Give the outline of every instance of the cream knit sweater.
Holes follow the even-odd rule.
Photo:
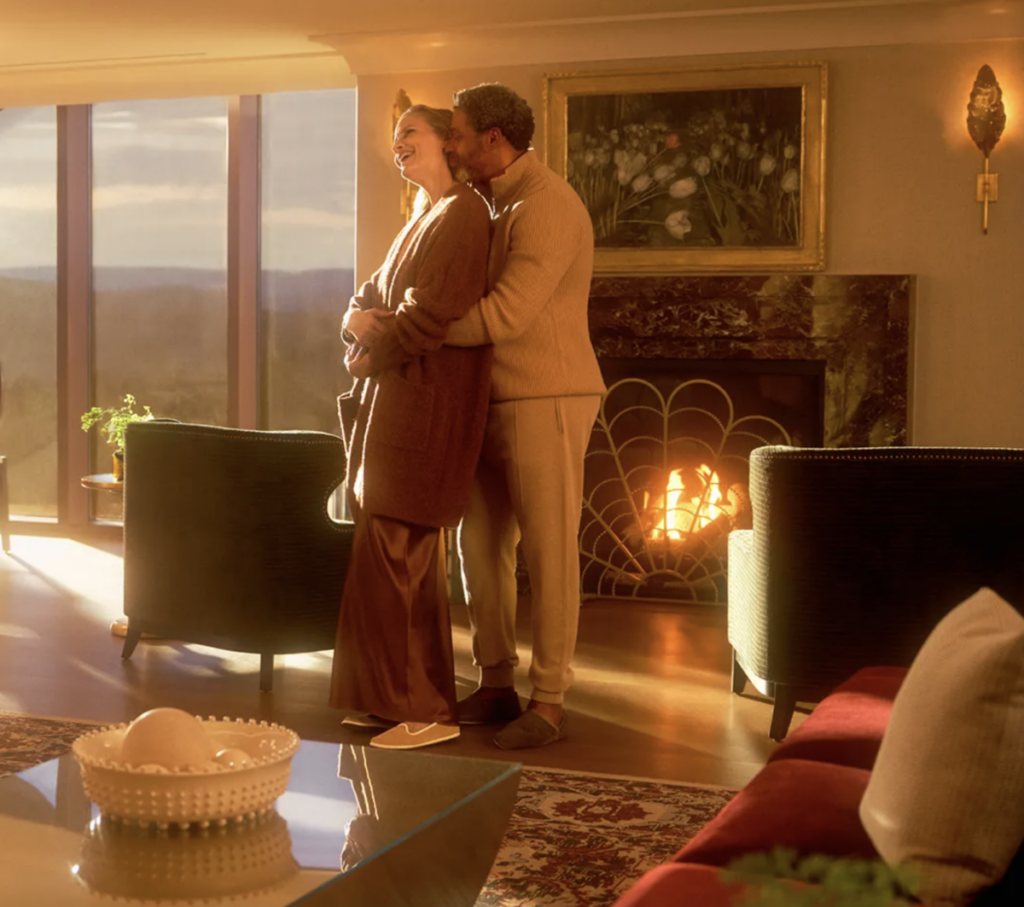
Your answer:
[[[494,343],[491,401],[495,402],[528,398],[601,394],[606,390],[590,340],[587,311],[593,264],[593,231],[588,211],[570,185],[528,151],[491,183],[495,215],[488,269],[489,293],[461,319],[451,324],[445,344],[458,347]]]

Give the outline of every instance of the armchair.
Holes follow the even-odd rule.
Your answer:
[[[130,658],[143,632],[230,650],[260,653],[260,690],[272,689],[274,654],[315,651],[334,648],[339,604],[351,549],[354,525],[334,521],[327,513],[328,498],[347,473],[343,441],[334,435],[312,431],[273,432],[244,430],[156,420],[129,424],[126,435],[124,514],[124,599],[128,624],[122,657]]]
[[[1024,610],[1024,525],[1024,450],[904,447],[849,449],[802,449],[776,446],[754,449],[750,459],[750,491],[754,529],[731,532],[728,551],[728,637],[733,650],[732,692],[741,693],[748,680],[761,693],[775,698],[769,736],[778,741],[785,737],[797,701],[815,702],[860,668],[875,665],[907,667],[937,621],[981,586],[989,586],[1018,608]]]

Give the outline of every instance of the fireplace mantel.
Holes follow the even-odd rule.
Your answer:
[[[828,447],[883,446],[908,444],[909,368],[913,302],[913,277],[898,275],[863,276],[778,274],[758,276],[595,277],[592,285],[589,312],[591,337],[600,358],[824,360],[825,364],[824,444]]]

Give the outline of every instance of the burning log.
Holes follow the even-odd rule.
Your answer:
[[[639,518],[624,538],[630,550],[636,551],[648,546],[671,555],[699,561],[714,551],[714,547],[734,528],[750,525],[750,502],[744,485],[734,483],[723,496],[719,478],[711,467],[703,464],[697,467],[672,470],[664,491],[653,497],[646,489]]]
[[[682,545],[681,555],[699,562],[713,552],[716,545],[727,536],[733,527],[733,521],[731,515],[726,512],[722,512],[710,522],[690,535]]]
[[[677,539],[663,536],[648,541],[653,551],[662,551],[679,560],[687,560],[699,562],[714,552],[715,546],[727,536],[733,527],[731,515],[723,512],[699,529],[694,530],[683,539]]]
[[[752,529],[752,511],[749,497],[746,487],[741,484],[734,484],[728,489],[725,500],[718,505],[720,509],[729,515],[732,521],[731,529]]]
[[[657,539],[666,536],[671,539],[680,540],[690,536],[695,530],[711,522],[718,514],[722,498],[718,476],[709,466],[702,464],[695,468],[682,468],[672,470],[663,493],[651,502],[645,492],[645,512],[641,519],[641,528],[650,539]]]

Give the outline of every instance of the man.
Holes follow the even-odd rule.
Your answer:
[[[462,347],[494,343],[491,401],[483,451],[458,537],[473,634],[474,661],[480,668],[480,688],[459,703],[459,722],[470,724],[510,722],[494,739],[504,749],[546,745],[566,736],[563,696],[570,685],[580,606],[578,532],[582,502],[584,456],[605,387],[589,337],[587,310],[593,263],[593,233],[589,213],[569,184],[541,162],[529,147],[534,130],[534,115],[525,100],[504,85],[485,84],[456,93],[448,151],[453,168],[464,170],[492,205],[494,231],[489,262],[489,293],[467,316],[451,325],[445,343]],[[524,713],[515,689],[516,546],[520,536],[531,583],[533,655],[529,673],[533,693]]]

